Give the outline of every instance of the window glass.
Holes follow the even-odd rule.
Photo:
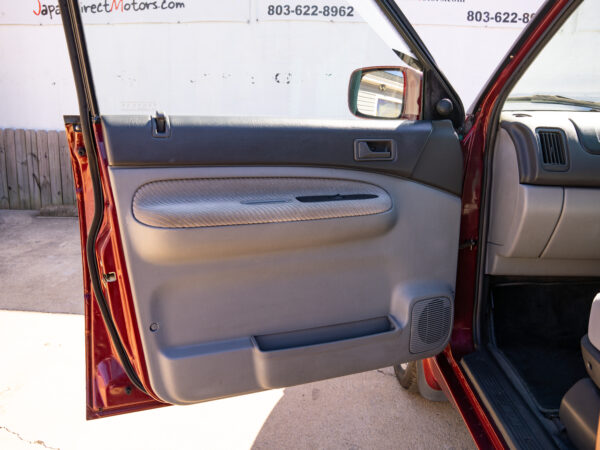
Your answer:
[[[583,110],[600,108],[600,59],[598,55],[600,47],[600,27],[598,21],[600,14],[600,2],[593,0],[585,0],[567,20],[539,54],[513,89],[504,107],[508,110],[524,109],[535,110]]]
[[[341,0],[312,0],[308,2],[269,0],[204,0],[165,1],[111,0],[104,3],[82,1],[82,17],[100,112],[104,114],[152,114],[157,110],[173,115],[250,116],[321,118],[354,118],[348,107],[348,85],[351,73],[358,68],[372,66],[398,66],[405,65],[391,47],[365,21],[356,7]]]
[[[525,27],[529,24],[545,0],[394,0],[417,31],[438,65],[457,92],[468,112],[476,98]]]

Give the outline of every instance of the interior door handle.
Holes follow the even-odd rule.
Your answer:
[[[390,139],[358,139],[354,141],[354,159],[357,161],[384,160],[393,160],[395,155],[395,141]]]

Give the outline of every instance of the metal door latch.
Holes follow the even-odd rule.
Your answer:
[[[459,246],[459,250],[468,249],[468,250],[472,250],[477,246],[478,242],[477,240],[471,239],[469,240],[463,241]]]

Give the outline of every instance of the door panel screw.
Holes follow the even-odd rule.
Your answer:
[[[150,331],[155,332],[159,329],[159,327],[158,323],[152,323],[149,328],[150,328]]]

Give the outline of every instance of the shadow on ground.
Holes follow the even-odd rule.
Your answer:
[[[351,449],[375,448],[388,449],[411,448],[473,448],[471,439],[460,417],[449,403],[436,403],[427,401],[417,394],[407,392],[397,383],[392,367],[379,370],[367,372],[311,384],[283,389],[283,395],[274,407],[260,430],[253,444],[253,449],[288,448],[321,448],[325,447]]]

